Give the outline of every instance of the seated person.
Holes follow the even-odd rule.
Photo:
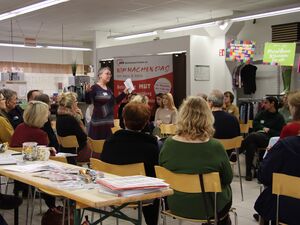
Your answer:
[[[14,131],[14,130],[9,121],[7,117],[5,116],[7,115],[5,112],[6,106],[5,102],[6,100],[2,93],[2,90],[0,90],[0,131],[1,129],[0,136],[0,143],[10,142],[10,140]]]
[[[246,151],[246,180],[251,182],[252,178],[252,165],[254,157],[255,151],[259,148],[266,148],[268,145],[270,137],[279,136],[281,130],[285,123],[284,119],[281,114],[278,113],[278,100],[274,97],[270,96],[265,98],[264,105],[264,110],[257,114],[254,119],[253,124],[253,128],[254,132],[248,135],[242,143],[241,151]],[[262,158],[265,152],[261,151],[260,158]]]
[[[46,132],[41,129],[47,121],[49,114],[49,110],[48,105],[43,102],[37,101],[30,101],[24,112],[23,116],[24,122],[18,125],[11,139],[10,146],[13,147],[22,147],[23,142],[36,142],[40,145],[44,145],[48,146],[49,140]],[[55,198],[51,196],[44,194],[43,197],[47,205],[51,209],[56,210],[55,202]],[[20,191],[27,191],[28,186],[20,182],[15,182],[14,192],[16,195]]]
[[[161,123],[162,124],[175,124],[176,122],[177,110],[174,104],[173,98],[172,94],[168,93],[164,94],[163,94],[161,103],[160,107],[156,110],[154,122],[156,127],[159,127]]]
[[[27,102],[29,102],[33,100],[38,100],[35,98],[43,93],[39,90],[30,90],[29,92],[28,90],[27,97]]]
[[[266,157],[263,161],[260,167],[258,175],[258,180],[267,187],[264,190],[260,195],[256,201],[254,208],[263,219],[265,223],[263,224],[269,224],[268,221],[270,220],[274,222],[276,217],[276,195],[272,195],[272,173],[283,173],[288,175],[300,177],[300,169],[299,165],[300,159],[300,136],[291,136],[280,140],[270,149]],[[280,197],[280,202],[279,221],[291,225],[299,225],[300,199],[295,199],[288,197]]]
[[[278,111],[283,117],[285,121],[285,123],[291,122],[292,121],[292,117],[288,101],[290,94],[293,94],[291,93],[286,93],[282,98],[282,107],[278,109]]]
[[[16,129],[17,126],[23,122],[23,110],[17,103],[18,98],[17,97],[17,92],[14,91],[9,89],[2,89],[2,93],[4,96],[6,100],[6,110],[5,108],[6,115],[14,129]]]
[[[296,136],[299,134],[300,128],[300,93],[299,91],[289,95],[288,100],[289,110],[290,108],[292,120],[286,125],[283,128],[280,134],[280,138],[282,139],[288,136]]]
[[[232,193],[230,185],[233,178],[232,170],[226,153],[223,146],[217,140],[213,139],[214,130],[213,126],[214,118],[205,100],[200,97],[190,97],[182,103],[179,110],[176,135],[172,137],[167,138],[160,153],[159,160],[159,164],[167,169],[176,173],[201,174],[212,172],[219,172],[222,186],[222,192],[217,194],[218,218],[224,218],[218,221],[218,225],[231,224],[228,213],[232,203]],[[195,219],[199,219],[214,218],[214,213],[213,207],[205,207],[203,196],[201,193],[192,194],[186,193],[181,193],[174,191],[174,195],[167,197],[168,206],[173,213],[179,216]],[[208,193],[209,200],[214,198],[212,193]]]
[[[81,162],[85,162],[89,161],[90,155],[91,153],[87,146],[87,135],[86,131],[85,126],[82,120],[83,118],[81,111],[77,105],[77,97],[76,93],[72,92],[61,93],[57,100],[59,105],[57,113],[56,128],[58,136],[64,137],[72,135],[76,136],[79,146],[76,153],[76,148],[63,148],[61,145],[59,149],[60,152],[78,154],[77,158],[71,157],[67,157],[69,163],[76,164],[76,161]]]
[[[221,139],[228,139],[236,137],[240,135],[240,126],[238,120],[234,115],[230,114],[227,112],[223,111],[223,101],[224,97],[222,92],[218,90],[213,90],[208,97],[208,103],[211,108],[215,121],[214,122],[215,133],[214,134],[214,138]],[[232,157],[230,157],[232,161],[236,161],[236,156],[232,149],[227,151],[227,155]]]
[[[139,102],[130,102],[124,107],[123,112],[124,126],[125,124],[126,129],[119,130],[106,140],[100,158],[103,161],[108,163],[120,165],[137,163],[144,162],[147,177],[148,176],[155,177],[154,165],[158,165],[158,157],[159,151],[156,137],[145,133],[141,132],[148,122],[150,117],[150,112],[149,108],[146,104]],[[143,212],[147,225],[156,225],[158,220],[158,211],[159,201],[155,199],[153,205],[143,207]]]
[[[42,130],[46,132],[48,136],[49,142],[48,146],[51,147],[52,147],[57,150],[59,149],[59,145],[57,140],[56,135],[53,130],[51,124],[49,116],[47,121],[42,128]],[[50,110],[50,99],[48,95],[46,94],[40,94],[35,96],[34,100],[43,102],[47,104]],[[49,114],[50,116],[50,112],[49,110]]]
[[[232,92],[228,91],[227,91],[225,92],[224,93],[224,105],[223,105],[225,109],[225,111],[233,115],[239,120],[239,108],[235,105],[233,104],[234,98],[234,96]]]

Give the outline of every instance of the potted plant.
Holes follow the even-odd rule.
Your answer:
[[[72,72],[73,76],[76,76],[77,64],[75,60],[71,65]]]

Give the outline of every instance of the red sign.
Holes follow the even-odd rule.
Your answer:
[[[224,56],[225,49],[219,49],[219,56]]]

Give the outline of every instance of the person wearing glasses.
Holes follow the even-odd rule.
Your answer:
[[[113,91],[107,86],[110,81],[112,76],[111,71],[109,67],[105,67],[100,69],[98,75],[99,79],[97,83],[90,87],[86,87],[86,94],[85,96],[87,104],[93,104],[94,106],[89,128],[88,136],[95,140],[104,139],[112,135],[111,129],[114,125],[114,107],[115,103],[119,103],[125,98],[127,93],[128,93],[128,89],[126,87],[121,94],[116,97],[114,97]]]
[[[0,90],[0,131],[1,129],[0,136],[0,143],[2,143],[9,142],[11,138],[14,131],[14,130],[5,114],[6,104],[6,100],[3,94],[2,95],[2,90]]]

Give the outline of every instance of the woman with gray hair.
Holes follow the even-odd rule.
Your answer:
[[[214,118],[205,100],[200,97],[190,97],[181,104],[177,120],[177,128],[176,135],[167,139],[162,148],[159,159],[159,164],[167,169],[176,173],[199,174],[213,172],[219,172],[221,180],[222,192],[217,194],[218,216],[219,220],[218,225],[226,225],[231,223],[228,213],[232,203],[232,193],[230,185],[233,178],[232,170],[227,156],[223,146],[219,142],[212,138],[214,133],[213,122],[214,124]],[[185,194],[174,191],[174,195],[167,197],[168,204],[171,211],[176,215],[193,219],[199,219],[214,218],[214,213],[211,207],[205,208],[203,195],[198,193],[194,194]],[[209,199],[214,196],[208,196]]]
[[[105,139],[112,134],[111,129],[114,125],[114,107],[115,103],[121,103],[122,99],[126,97],[127,91],[126,87],[123,92],[118,96],[114,97],[113,91],[108,87],[108,83],[109,83],[112,76],[111,71],[109,67],[105,67],[100,69],[98,75],[99,79],[97,83],[90,87],[87,87],[86,92],[86,102],[89,104],[93,104],[94,106],[89,128],[88,135],[90,137],[97,140],[101,139]]]

